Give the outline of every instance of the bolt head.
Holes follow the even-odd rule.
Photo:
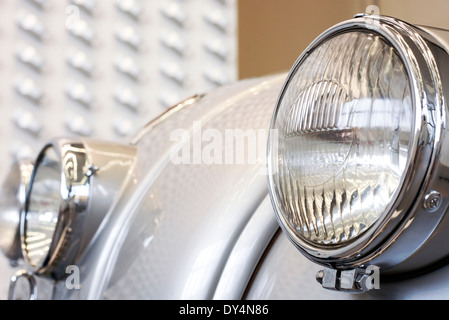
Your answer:
[[[442,196],[439,192],[435,191],[431,191],[424,197],[423,208],[428,212],[433,212],[437,211],[440,207],[442,202]]]

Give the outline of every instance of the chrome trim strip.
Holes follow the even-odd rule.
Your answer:
[[[138,144],[142,137],[146,135],[147,132],[155,128],[167,119],[173,114],[177,112],[195,104],[205,97],[204,93],[203,95],[195,95],[186,99],[171,107],[157,117],[153,119],[142,128],[136,136],[131,140],[130,144],[134,146]]]
[[[250,219],[242,232],[229,256],[217,285],[213,298],[215,300],[238,300],[242,298],[247,287],[248,283],[260,261],[260,259],[279,227],[274,215],[269,196],[267,195]]]
[[[15,296],[17,283],[20,278],[24,278],[28,281],[29,287],[29,291],[30,291],[28,300],[37,300],[38,294],[38,289],[35,277],[32,274],[25,270],[20,270],[16,272],[15,272],[11,278],[10,281],[10,285],[8,295],[8,300],[15,300],[16,298]]]

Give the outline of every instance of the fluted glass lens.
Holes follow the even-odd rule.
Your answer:
[[[278,105],[273,123],[274,133],[270,141],[272,193],[276,200],[278,214],[282,215],[290,231],[306,241],[322,245],[342,244],[358,237],[378,221],[393,202],[407,166],[414,118],[408,74],[396,50],[377,34],[365,32],[348,32],[331,37],[315,49],[298,65]]]
[[[55,151],[53,148],[48,148],[40,163],[38,165],[32,183],[25,219],[24,238],[24,245],[28,260],[32,266],[38,267],[42,265],[49,252],[53,239],[58,219],[61,194],[61,171],[60,164]]]

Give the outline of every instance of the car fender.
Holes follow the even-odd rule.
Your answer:
[[[77,265],[80,271],[81,290],[68,290],[62,281],[55,290],[57,299],[210,299],[214,297],[240,298],[264,250],[278,226],[271,211],[271,205],[268,200],[266,169],[266,143],[273,107],[286,76],[282,74],[256,79],[250,79],[216,89],[204,96],[188,99],[144,128],[130,143],[138,148],[136,163],[120,196],[109,211],[87,251]],[[195,159],[195,145],[204,151],[209,141],[196,141],[202,136],[197,132],[221,134],[224,138],[226,130],[241,130],[258,135],[258,153],[255,161],[246,160],[242,163],[207,163],[207,159]],[[225,291],[224,284],[226,279],[235,261],[239,262],[241,274]],[[179,155],[180,150],[189,150],[190,163],[174,163],[173,156]],[[245,145],[226,146],[227,141],[223,138],[224,151],[234,150],[235,154],[246,150]],[[189,133],[190,138],[184,140],[174,133]]]
[[[368,300],[376,299],[383,300],[430,300],[449,299],[449,282],[445,280],[449,275],[449,266],[445,265],[439,268],[404,278],[399,275],[393,278],[385,278],[380,271],[379,280],[379,287],[363,293],[351,293],[324,289],[316,279],[316,275],[321,267],[309,260],[297,250],[281,231],[275,237],[259,266],[245,298],[249,300]]]

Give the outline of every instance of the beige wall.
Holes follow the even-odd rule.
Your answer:
[[[288,71],[298,56],[314,38],[326,29],[338,22],[352,18],[356,13],[365,12],[367,6],[373,4],[379,6],[380,14],[393,16],[416,24],[431,25],[449,29],[449,0],[238,0],[239,48],[239,79],[270,74],[284,71]]]
[[[239,17],[238,21],[239,29],[239,77],[244,78],[269,74],[282,71],[288,71],[295,60],[308,44],[323,31],[337,22],[351,18],[359,9],[359,0],[316,0],[312,1],[284,0],[239,0],[238,9]]]
[[[379,2],[380,14],[384,15],[393,16],[411,23],[432,26],[449,29],[449,0],[380,0]]]

